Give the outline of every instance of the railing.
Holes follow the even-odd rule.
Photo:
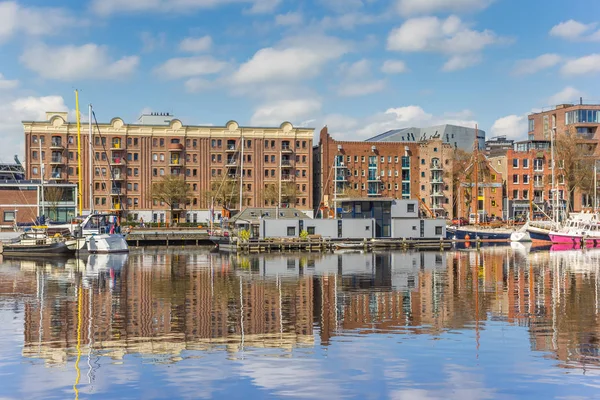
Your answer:
[[[61,140],[51,140],[51,142],[50,146],[53,147],[63,147],[62,142]]]
[[[233,166],[237,165],[237,160],[235,159],[229,159],[226,161],[226,165],[231,166]]]
[[[377,168],[377,164],[375,163],[369,163],[368,166],[370,168]]]
[[[430,168],[433,170],[438,170],[443,169],[440,163],[431,163]]]
[[[62,163],[63,159],[62,157],[52,157],[51,159],[51,163]]]
[[[382,178],[378,175],[369,175],[368,177],[368,181],[380,181],[381,179]]]
[[[292,151],[292,149],[290,145],[288,144],[282,144],[282,151]]]
[[[226,149],[228,151],[235,151],[236,149],[236,145],[234,144],[227,144]]]
[[[544,188],[545,186],[543,182],[534,182],[534,187],[537,188]]]
[[[50,178],[53,179],[61,179],[61,173],[57,172],[52,172]]]
[[[543,203],[544,201],[543,197],[535,197],[534,200],[535,203]]]
[[[114,164],[121,164],[123,160],[123,158],[119,157],[115,157],[111,158],[111,163]]]
[[[443,179],[441,178],[432,178],[431,183],[436,184],[441,184],[443,183]]]
[[[342,175],[343,176],[337,176],[336,179],[337,182],[343,182],[347,181],[346,177]]]
[[[111,194],[116,195],[120,195],[121,193],[121,188],[112,188],[111,193]]]

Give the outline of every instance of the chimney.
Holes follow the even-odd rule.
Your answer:
[[[583,101],[581,96],[580,99],[580,105],[583,105]]]

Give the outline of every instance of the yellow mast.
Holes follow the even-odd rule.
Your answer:
[[[78,176],[78,203],[79,215],[83,214],[82,210],[83,208],[83,197],[82,192],[83,184],[82,180],[83,174],[81,160],[81,128],[79,107],[79,103],[78,90],[75,90],[76,104],[76,110],[77,132],[77,144]]]

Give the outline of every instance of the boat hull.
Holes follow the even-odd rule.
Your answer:
[[[210,239],[217,247],[219,251],[223,251],[227,252],[236,251],[237,249],[237,245],[230,237],[224,236],[211,236]]]
[[[64,242],[58,242],[54,243],[32,244],[21,244],[17,243],[13,244],[3,244],[1,253],[4,255],[19,255],[23,256],[42,255],[64,255],[71,252]]]
[[[546,231],[541,229],[531,228],[526,229],[530,236],[533,241],[541,241],[550,242],[551,240],[549,235],[549,231]]]
[[[512,232],[505,232],[483,231],[467,229],[460,228],[453,231],[453,235],[456,240],[488,240],[509,241],[511,237]]]
[[[516,231],[511,234],[510,238],[511,242],[532,242],[532,239],[530,235],[527,231]]]
[[[88,244],[88,251],[93,254],[121,253],[125,253],[129,251],[129,247],[126,241],[124,236],[119,234],[100,234],[98,235],[94,235],[89,238]]]

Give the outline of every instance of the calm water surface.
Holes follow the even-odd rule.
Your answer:
[[[141,249],[122,256],[93,256],[80,260],[2,260],[0,264],[0,399],[137,398],[350,398],[373,399],[600,398],[599,310],[600,302],[600,251],[536,251],[519,246],[437,253],[410,253],[236,256],[209,254],[207,249]]]

